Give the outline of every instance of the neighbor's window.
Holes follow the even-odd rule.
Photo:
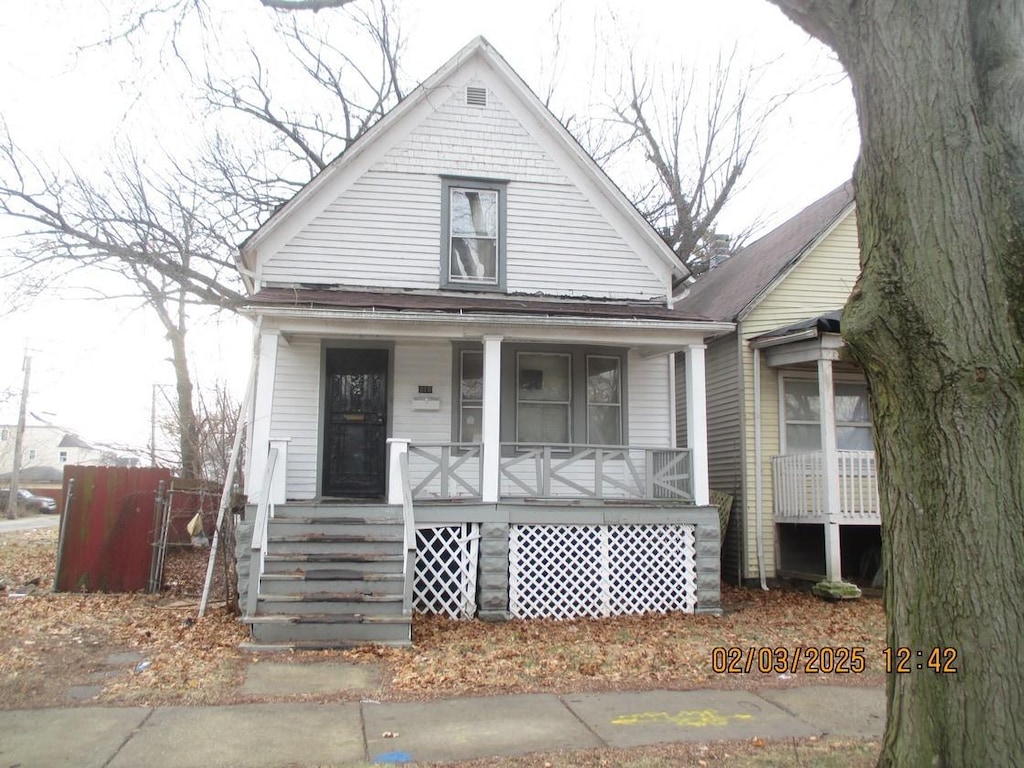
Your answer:
[[[617,445],[621,444],[621,358],[609,356],[588,355],[586,359],[587,373],[587,440],[590,445]]]
[[[444,181],[444,210],[442,253],[443,284],[448,287],[494,290],[504,288],[504,265],[505,187],[504,183],[449,179]]]
[[[570,355],[561,353],[518,352],[516,356],[517,366],[516,441],[523,443],[571,443],[570,425],[572,388]]]
[[[0,428],[0,441],[7,441],[9,438],[9,430],[6,428]]]
[[[24,461],[30,461],[35,459],[37,454],[36,449],[30,448],[24,452]]]
[[[788,454],[821,450],[820,428],[820,405],[817,380],[809,379],[784,379],[785,435],[785,449]],[[872,436],[866,384],[849,382],[834,382],[834,402],[837,436],[837,446],[839,450],[873,450]]]
[[[68,460],[68,453],[65,449],[58,452],[58,464],[65,464]]]

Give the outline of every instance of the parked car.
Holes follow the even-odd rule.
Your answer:
[[[38,496],[25,489],[18,489],[18,511],[23,514],[53,514],[57,512],[56,500],[46,496]],[[10,489],[0,489],[0,512],[7,512],[10,495]]]

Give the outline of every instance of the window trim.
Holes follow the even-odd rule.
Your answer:
[[[574,435],[585,435],[583,445],[589,440],[587,417],[586,362],[587,356],[617,357],[620,361],[620,434],[624,445],[629,445],[629,350],[625,347],[504,342],[501,349],[500,384],[502,396],[500,407],[500,443],[516,442],[517,428],[517,352],[569,353],[572,396],[570,403],[570,444]],[[461,420],[461,351],[482,351],[482,343],[469,341],[452,341],[452,390],[451,441],[459,442]]]
[[[445,176],[441,176],[441,186],[440,287],[448,290],[502,292],[506,292],[507,264],[507,180]],[[497,234],[496,276],[494,282],[478,282],[467,280],[453,280],[450,275],[451,257],[451,193],[453,189],[467,189],[497,192],[498,197]]]

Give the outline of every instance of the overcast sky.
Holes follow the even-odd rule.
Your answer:
[[[517,2],[401,1],[398,14],[408,45],[403,62],[408,81],[420,82],[477,34],[485,36],[537,93],[555,83],[555,111],[586,111],[588,101],[600,97],[601,77],[630,46],[651,55],[651,66],[660,72],[677,65],[703,66],[731,48],[758,73],[759,98],[767,99],[801,86],[777,114],[747,175],[745,187],[722,217],[719,231],[737,231],[754,219],[774,226],[848,178],[856,155],[857,133],[849,89],[832,57],[764,0],[652,0],[638,3],[633,0],[521,0]],[[97,169],[117,136],[142,149],[195,140],[202,128],[195,119],[195,93],[182,69],[167,57],[164,34],[134,38],[135,48],[97,44],[118,22],[125,8],[140,7],[147,0],[41,0],[10,5],[0,17],[0,112],[18,143],[55,165],[64,157],[88,171]],[[17,316],[0,315],[0,389],[20,390],[22,350],[27,346],[34,358],[29,408],[80,432],[85,439],[123,441],[142,446],[148,441],[152,386],[173,383],[167,347],[156,321],[122,302],[69,300],[50,292]],[[201,385],[227,378],[240,396],[248,370],[249,330],[244,320],[205,317],[196,319],[191,335],[194,373]],[[224,67],[242,66],[245,39],[266,40],[268,13],[256,0],[207,0],[216,15],[218,59]],[[0,404],[0,421],[7,423],[17,412],[16,399]],[[560,31],[558,57],[552,56],[556,29]],[[0,222],[0,237],[13,232]],[[11,245],[0,240],[0,254]]]

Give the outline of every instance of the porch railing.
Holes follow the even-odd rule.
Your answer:
[[[250,566],[247,591],[246,616],[255,616],[257,611],[260,579],[263,573],[266,551],[267,530],[269,518],[272,516],[273,504],[271,500],[271,489],[278,457],[278,448],[271,448],[268,453],[263,482],[254,522],[250,556]]]
[[[772,457],[774,492],[774,515],[777,522],[825,521],[830,519],[825,488],[824,461],[822,451]],[[839,451],[837,467],[839,495],[839,508],[836,515],[838,522],[844,524],[880,524],[880,509],[874,451]]]
[[[516,498],[577,498],[668,499],[693,501],[693,490],[690,454],[688,449],[651,448],[626,446],[600,446],[580,444],[543,444],[503,443],[500,464],[500,496]]]
[[[438,443],[411,443],[408,449],[410,486],[413,499],[425,499],[480,498],[482,486],[482,446],[478,443]]]

